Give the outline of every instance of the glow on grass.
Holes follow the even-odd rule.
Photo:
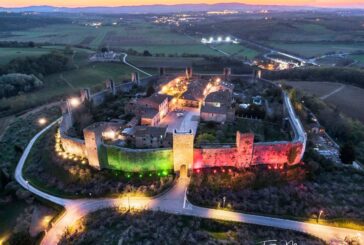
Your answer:
[[[47,123],[47,119],[45,118],[40,118],[38,121],[39,125],[43,126],[44,125]]]

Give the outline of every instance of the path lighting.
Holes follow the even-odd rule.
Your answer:
[[[44,125],[47,123],[47,119],[45,118],[40,118],[38,121],[39,125],[43,126]]]
[[[110,140],[114,140],[116,137],[116,132],[113,130],[110,130],[103,132],[103,137]]]
[[[225,195],[223,198],[223,209],[225,207],[226,199]]]
[[[74,97],[69,99],[69,104],[73,107],[78,107],[81,103],[79,99],[79,98]]]
[[[320,218],[323,213],[323,210],[321,210],[320,209],[319,214],[317,218],[317,223],[318,223]]]

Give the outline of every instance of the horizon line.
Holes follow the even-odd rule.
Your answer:
[[[160,3],[152,4],[141,4],[137,5],[133,4],[119,5],[72,5],[60,6],[48,4],[27,5],[11,6],[0,6],[0,8],[11,9],[23,8],[40,7],[64,8],[113,8],[132,7],[136,7],[159,6],[168,6],[173,7],[171,6],[194,5],[206,5],[211,6],[225,4],[231,4],[251,6],[274,7],[290,7],[295,8],[293,7],[302,8],[317,8],[340,9],[364,9],[364,3],[359,5],[356,4],[352,5],[339,4],[335,5],[311,5],[279,4],[254,4],[239,2],[227,2],[209,3],[205,3],[199,2],[201,3],[179,3],[171,4],[167,3],[159,4]]]

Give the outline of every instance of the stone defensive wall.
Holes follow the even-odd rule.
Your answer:
[[[135,149],[119,147],[110,145],[102,144],[99,149],[99,156],[101,165],[100,167],[102,168],[120,170],[127,172],[143,172],[154,171],[158,172],[162,171],[166,171],[168,172],[173,171],[174,166],[173,163],[173,151],[171,148],[155,149]]]
[[[59,129],[60,131],[60,138],[63,150],[67,152],[74,155],[82,157],[87,157],[85,142],[84,140],[77,138],[71,137],[67,135],[67,131],[73,126],[72,113],[66,102],[62,109],[62,118]],[[136,83],[142,86],[146,86],[150,82],[159,77],[155,76],[152,76],[144,79],[138,80],[137,75],[131,74],[135,76],[133,80],[129,82],[116,85],[113,81],[106,84],[107,88],[97,93],[91,94],[89,89],[82,90],[81,95],[81,100],[89,99],[95,107],[103,103],[107,96],[113,93],[120,93],[129,91]]]
[[[60,136],[62,147],[67,152],[79,156],[88,158],[91,165],[96,168],[107,168],[129,172],[150,171],[178,171],[184,166],[190,169],[196,169],[200,168],[230,166],[240,168],[248,167],[253,165],[266,164],[275,167],[281,167],[284,165],[293,165],[300,162],[304,154],[307,140],[307,136],[299,119],[296,115],[290,100],[287,94],[283,91],[283,108],[285,120],[289,122],[293,136],[291,141],[264,142],[254,143],[254,133],[242,134],[237,131],[235,144],[208,145],[198,148],[194,148],[194,137],[192,133],[174,133],[173,138],[173,148],[153,149],[133,149],[110,145],[102,143],[93,149],[86,148],[85,140],[70,137],[65,133],[73,126],[72,113],[72,108],[67,104],[63,109],[63,118],[60,124]],[[88,100],[95,105],[100,105],[106,99],[108,95],[125,92],[129,91],[134,85],[145,86],[152,81],[158,78],[158,76],[154,76],[149,78],[141,80],[137,78],[128,83],[124,83],[117,85],[111,81],[106,83],[107,89],[91,95],[90,90],[86,89],[81,92],[81,100]],[[259,82],[264,82],[273,87],[278,85],[268,80],[258,78]],[[100,166],[92,165],[92,157],[100,159]]]
[[[70,126],[71,121],[70,117],[71,117],[69,113],[64,113],[59,127],[61,144],[64,151],[81,157],[85,157],[87,156],[86,152],[85,141],[81,139],[68,136],[66,133]]]
[[[234,145],[229,144],[217,146],[206,146],[194,150],[194,159],[193,168],[195,169],[200,168],[230,166],[239,168],[248,167],[252,165],[265,164],[277,166],[290,165],[298,164],[301,160],[305,151],[307,140],[307,136],[299,119],[294,112],[291,102],[287,94],[283,91],[283,102],[284,114],[288,119],[294,135],[292,141],[263,142],[259,143],[254,143],[254,134],[241,134],[237,132],[236,144]]]

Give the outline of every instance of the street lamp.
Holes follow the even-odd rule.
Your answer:
[[[318,223],[320,218],[323,213],[323,210],[320,210],[317,220],[317,224]]]
[[[47,123],[47,119],[45,118],[40,118],[38,121],[39,125],[43,126],[44,125]]]
[[[80,101],[79,98],[74,97],[69,99],[69,104],[73,107],[78,107],[80,105]]]
[[[223,208],[225,208],[226,197],[224,195],[223,200]]]
[[[27,180],[25,181],[26,183],[27,190],[29,190],[29,181]]]

